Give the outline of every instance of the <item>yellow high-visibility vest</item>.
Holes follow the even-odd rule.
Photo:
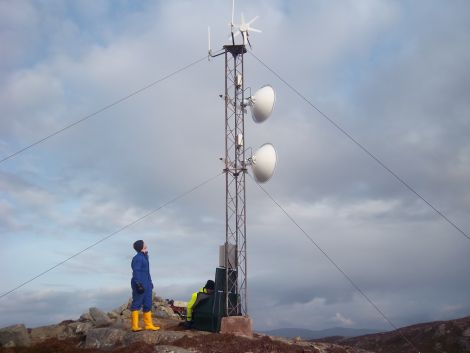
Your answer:
[[[192,311],[194,306],[195,306],[198,296],[199,293],[203,293],[207,294],[207,290],[205,288],[201,288],[198,292],[194,292],[192,295],[190,300],[187,305],[187,314],[186,319],[187,321],[191,321],[192,317]]]

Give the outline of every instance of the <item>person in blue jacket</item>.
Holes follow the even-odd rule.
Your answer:
[[[143,330],[139,325],[139,310],[143,307],[143,318],[145,330],[150,330],[155,331],[161,328],[153,325],[151,312],[152,304],[152,297],[153,283],[150,275],[148,253],[148,249],[143,240],[134,241],[133,247],[137,253],[133,258],[131,263],[132,271],[131,287],[132,289],[131,320],[131,329],[135,332]]]

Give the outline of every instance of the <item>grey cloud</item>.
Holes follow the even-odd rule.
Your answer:
[[[0,225],[11,231],[15,232],[31,230],[34,223],[40,223],[41,219],[46,218],[54,219],[55,213],[53,209],[58,203],[57,198],[45,188],[34,181],[29,180],[29,176],[24,178],[16,176],[8,172],[0,172],[0,195],[3,199],[1,203],[0,211],[3,216],[1,217],[2,221]]]
[[[18,229],[19,225],[14,219],[11,205],[7,202],[2,200],[1,202],[0,200],[0,229],[7,231],[14,231]]]
[[[101,288],[100,290],[92,291],[68,291],[42,290],[34,292],[27,291],[15,296],[15,299],[9,301],[9,305],[2,305],[0,308],[0,326],[2,327],[18,323],[24,323],[29,327],[34,327],[49,324],[56,324],[64,320],[77,320],[82,313],[87,312],[90,307],[96,306],[105,310],[109,311],[127,302],[129,294],[129,290],[119,288],[115,289],[111,288]],[[30,314],[34,312],[34,316]]]
[[[468,78],[466,74],[468,25],[463,22],[464,5],[448,5],[444,11],[434,3],[409,6],[402,3],[375,1],[319,4],[310,2],[239,3],[246,16],[261,14],[257,24],[264,32],[251,39],[257,54],[424,195],[464,228],[469,229],[467,211],[470,201],[468,190]],[[274,143],[279,153],[278,169],[266,187],[299,223],[399,324],[469,313],[465,276],[468,265],[466,240],[438,217],[247,54],[245,64],[251,88],[270,82],[278,93],[273,117],[261,126],[248,121],[246,141],[254,148],[267,141]],[[220,157],[223,152],[223,103],[217,96],[223,91],[223,61],[213,60],[198,65],[60,135],[7,163],[9,176],[1,179],[10,198],[0,211],[6,218],[22,201],[21,193],[42,186],[51,197],[43,208],[50,211],[41,227],[42,234],[61,234],[73,243],[68,250],[54,249],[54,255],[67,256],[221,171]],[[112,22],[111,7],[104,3],[92,8],[77,3],[78,19],[72,20],[59,5],[55,22],[48,22],[43,31],[64,27],[64,33],[46,37],[47,55],[40,55],[35,65],[11,71],[1,83],[2,115],[1,126],[1,148],[10,150],[85,115],[205,54],[206,24],[211,24],[214,43],[225,43],[230,5],[208,1],[204,6],[181,2],[147,3]],[[294,326],[299,320],[304,327],[319,328],[338,325],[338,317],[353,321],[357,327],[378,327],[383,323],[341,276],[248,178],[248,237],[251,311],[258,327]],[[55,286],[92,273],[87,283],[92,287],[101,281],[116,286],[128,279],[132,240],[143,237],[151,243],[153,273],[163,293],[183,299],[215,272],[219,246],[224,240],[224,177],[219,178],[79,258],[50,279]],[[11,221],[24,226],[24,219],[35,219],[37,210],[32,206]],[[83,28],[79,18],[90,22],[87,33],[79,34],[73,27]],[[430,291],[436,291],[419,305],[413,302]],[[36,180],[29,186],[20,180]],[[92,290],[86,305],[95,298]]]

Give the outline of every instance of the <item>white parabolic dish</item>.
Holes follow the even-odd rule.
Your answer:
[[[253,119],[256,123],[260,123],[265,121],[271,114],[273,110],[275,102],[275,93],[273,88],[269,85],[265,85],[256,92],[252,98],[252,102],[251,106],[252,110],[252,115]]]
[[[263,183],[269,180],[272,176],[274,172],[276,165],[277,161],[276,152],[273,145],[268,142],[260,147],[252,157],[252,167],[255,178],[257,182]]]

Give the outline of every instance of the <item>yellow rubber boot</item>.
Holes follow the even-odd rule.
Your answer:
[[[158,326],[154,326],[152,320],[152,316],[151,311],[149,311],[143,313],[143,317],[145,326],[145,330],[157,331],[161,328]]]
[[[133,332],[143,331],[142,330],[142,329],[143,328],[139,327],[139,311],[137,310],[133,311],[131,311],[131,328]]]

